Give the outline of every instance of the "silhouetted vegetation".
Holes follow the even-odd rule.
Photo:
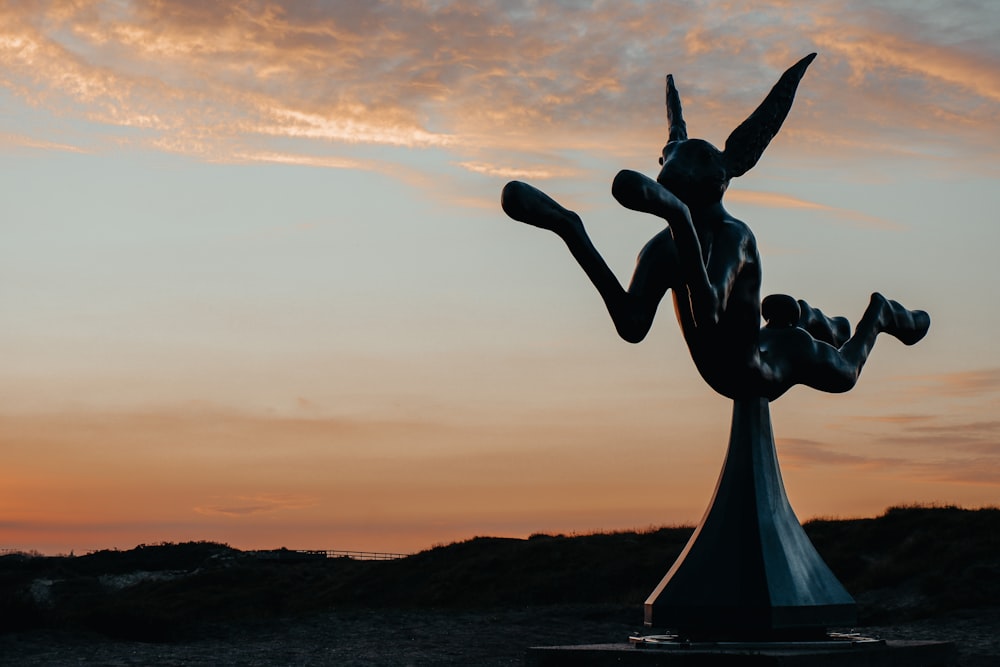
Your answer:
[[[1000,604],[1000,508],[967,510],[956,507],[892,507],[876,519],[813,521],[805,525],[807,533],[826,561],[859,602],[862,622],[873,623],[924,617],[962,608],[974,608]]]
[[[664,528],[658,530],[572,536],[535,535],[528,539],[478,537],[393,561],[356,561],[345,558],[265,560],[222,544],[203,542],[142,546],[126,551],[102,551],[75,557],[0,556],[0,627],[5,631],[46,627],[72,627],[124,638],[163,641],[188,636],[216,623],[250,622],[345,607],[502,608],[560,604],[587,604],[638,608],[682,549],[692,528]],[[874,519],[811,521],[805,530],[833,570],[859,601],[863,623],[888,623],[930,616],[957,609],[996,606],[1000,600],[1000,509],[965,510],[953,507],[897,507]]]

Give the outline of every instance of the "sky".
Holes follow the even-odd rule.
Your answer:
[[[577,212],[619,279],[627,282],[638,250],[664,223],[620,207],[610,195],[610,181],[624,167],[655,176],[666,131],[662,81],[674,73],[690,134],[718,145],[753,110],[787,66],[816,51],[787,120],[755,169],[730,184],[724,204],[754,230],[764,262],[764,293],[785,292],[856,322],[873,290],[932,314],[931,333],[914,348],[882,336],[855,390],[834,396],[798,386],[770,406],[787,495],[800,518],[874,516],[893,504],[934,503],[978,507],[1000,503],[1000,327],[995,260],[1000,244],[1000,4],[991,0],[552,2],[401,0],[390,2],[27,0],[0,2],[0,547],[66,554],[170,541],[213,540],[244,549],[277,547],[411,552],[478,535],[522,536],[696,524],[709,502],[725,453],[732,404],[699,379],[667,303],[646,340],[634,346],[619,339],[597,294],[557,237],[506,218],[498,196],[508,179],[527,180]]]

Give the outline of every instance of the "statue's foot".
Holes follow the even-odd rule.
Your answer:
[[[513,219],[527,224],[552,231],[564,237],[568,234],[582,231],[582,222],[577,214],[564,208],[545,193],[530,185],[519,181],[510,181],[503,189],[501,197],[501,205],[506,214]]]
[[[612,194],[621,205],[634,211],[649,213],[670,221],[676,215],[683,215],[686,211],[686,205],[670,191],[656,181],[641,173],[630,170],[622,170],[616,176],[612,185]]]
[[[880,331],[891,335],[907,345],[912,345],[918,342],[927,334],[930,324],[929,314],[921,310],[908,310],[896,301],[890,300],[878,293],[874,293],[871,298],[872,304],[880,306],[879,327]]]

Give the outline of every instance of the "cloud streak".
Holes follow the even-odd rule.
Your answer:
[[[830,213],[838,217],[849,220],[861,226],[897,231],[906,228],[895,222],[849,209],[834,207],[777,193],[767,192],[746,191],[737,189],[727,193],[727,198],[731,201],[758,206],[777,208],[809,210]]]
[[[520,179],[543,180],[557,178],[566,178],[578,175],[582,172],[578,169],[550,167],[527,167],[521,168],[497,165],[481,162],[460,162],[460,166],[472,172],[489,176],[510,179]]]
[[[1000,368],[987,368],[978,370],[962,371],[924,376],[914,376],[909,379],[914,390],[923,393],[930,393],[944,397],[955,397],[988,396],[1000,392]]]
[[[906,463],[903,459],[891,457],[883,457],[865,456],[837,450],[821,442],[809,439],[781,438],[776,440],[781,455],[781,459],[793,467],[800,466],[833,465],[864,469],[878,469],[895,468]]]
[[[40,140],[22,134],[2,133],[0,136],[0,147],[7,146],[15,146],[50,151],[60,151],[76,153],[86,153],[87,151],[77,146],[56,142]]]
[[[898,452],[900,447],[909,452],[909,456],[888,456],[848,451],[842,447],[836,448],[826,443],[808,439],[782,438],[777,441],[782,460],[792,467],[832,466],[877,472],[893,477],[937,482],[1000,485],[1000,421],[985,421],[938,423],[926,423],[935,420],[909,416],[868,420],[893,423],[893,432],[888,435],[876,436],[871,439],[873,450],[889,447]]]
[[[232,518],[244,517],[254,515],[298,510],[315,506],[319,502],[314,498],[298,498],[283,496],[278,497],[264,495],[260,496],[239,496],[228,499],[224,499],[210,505],[194,507],[194,511],[199,514],[211,516],[222,516]]]
[[[680,4],[596,3],[588,7],[489,2],[304,5],[296,2],[92,2],[18,3],[1,9],[0,84],[30,104],[94,124],[139,130],[130,141],[218,160],[237,153],[295,153],[298,146],[279,148],[273,142],[323,142],[328,155],[298,162],[323,166],[323,159],[345,158],[349,145],[449,149],[466,169],[492,176],[507,175],[497,151],[519,150],[537,157],[571,150],[646,151],[662,125],[662,73],[675,70],[697,135],[726,132],[751,111],[784,67],[815,48],[823,54],[793,117],[794,133],[824,149],[855,150],[868,139],[884,145],[887,138],[934,130],[931,140],[966,140],[995,125],[1000,88],[1000,40],[987,21],[997,10],[981,7],[980,34],[956,41],[940,24],[915,24],[910,11],[887,2],[846,12],[841,3],[817,3],[791,13],[786,2],[760,2],[751,9],[695,8]],[[526,172],[572,176],[575,171],[539,165]],[[941,15],[955,13],[946,2]]]

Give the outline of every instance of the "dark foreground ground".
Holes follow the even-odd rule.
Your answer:
[[[0,660],[2,664],[29,667],[73,665],[143,666],[148,665],[213,665],[248,666],[293,665],[396,666],[522,666],[527,646],[625,642],[632,631],[641,631],[640,611],[598,607],[532,607],[519,610],[347,610],[207,629],[201,637],[169,642],[145,642],[109,638],[101,635],[56,630],[23,632],[0,636]],[[958,645],[961,667],[995,667],[1000,664],[1000,607],[887,626],[858,628],[867,635],[885,638],[953,641]]]
[[[279,665],[470,666],[496,667],[521,665],[528,646],[624,642],[632,631],[641,630],[640,611],[598,607],[533,607],[519,610],[349,610],[208,629],[200,638],[154,643],[116,639],[85,633],[50,630],[0,635],[0,664],[21,666],[80,665],[136,666],[149,665],[205,665],[260,666]],[[958,646],[962,667],[995,667],[1000,664],[1000,607],[887,626],[859,628],[867,635],[889,639],[953,640]]]
[[[536,536],[527,540],[480,538],[431,550],[399,561],[362,562],[343,559],[297,560],[291,552],[266,560],[213,543],[168,544],[68,558],[0,556],[0,665],[521,665],[526,648],[535,645],[624,642],[631,633],[660,632],[642,628],[641,603],[683,546],[691,528],[669,528],[656,531],[579,536]],[[806,528],[816,546],[860,604],[859,632],[889,639],[931,639],[957,642],[963,666],[1000,665],[1000,509],[962,510],[955,508],[894,508],[876,519],[810,522]]]

